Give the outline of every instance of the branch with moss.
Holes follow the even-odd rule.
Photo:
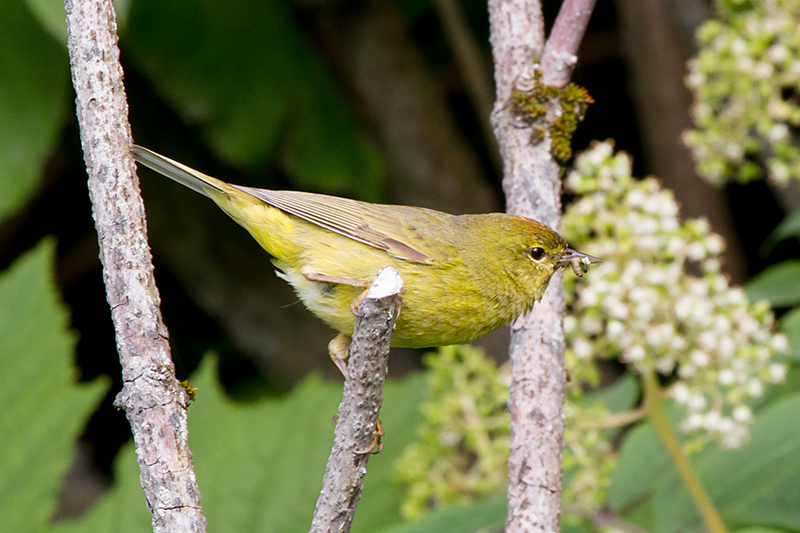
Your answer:
[[[510,389],[511,437],[509,469],[508,514],[505,531],[555,531],[559,530],[564,423],[562,413],[565,381],[563,320],[565,305],[561,274],[553,277],[543,300],[531,314],[513,323],[510,352],[512,376]],[[489,11],[497,98],[492,115],[492,123],[504,164],[503,187],[507,195],[507,212],[535,219],[559,232],[561,225],[561,167],[552,154],[553,140],[545,128],[539,142],[531,142],[536,126],[520,120],[510,104],[513,90],[530,84],[536,79],[537,58],[541,57],[544,41],[544,27],[540,3],[529,0],[489,0]],[[586,16],[583,27],[576,24],[564,33],[575,32],[574,42],[579,42],[589,20]],[[563,20],[578,3],[567,2],[558,17]],[[545,120],[555,120],[560,112],[554,99],[545,105],[556,109]]]
[[[117,41],[115,15],[110,0],[67,0],[65,4],[69,36],[68,45],[82,145],[89,178],[88,185],[98,237],[105,284],[116,332],[117,346],[122,366],[124,386],[114,404],[125,410],[132,427],[146,500],[153,515],[154,532],[204,532],[206,526],[189,448],[186,414],[189,396],[176,380],[165,327],[159,309],[160,300],[153,276],[153,268],[147,240],[145,216],[130,148],[132,142]]]

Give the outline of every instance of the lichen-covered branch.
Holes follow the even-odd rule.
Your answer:
[[[146,223],[131,151],[131,136],[117,42],[115,15],[110,0],[66,0],[68,44],[81,138],[89,178],[88,183],[98,237],[105,284],[116,332],[116,340],[123,372],[124,386],[115,404],[124,409],[131,424],[147,503],[153,515],[153,527],[156,532],[204,532],[206,524],[202,511],[189,448],[186,420],[187,394],[176,380],[165,328],[159,310],[160,299],[154,280],[152,263],[146,236]]]
[[[380,445],[377,439],[378,416],[382,401],[382,393],[388,366],[388,354],[393,329],[400,311],[401,296],[403,288],[398,272],[391,266],[380,271],[371,285],[366,297],[358,304],[358,312],[348,360],[348,373],[344,385],[343,399],[340,405],[332,450],[327,464],[322,490],[317,503],[310,532],[315,533],[344,533],[349,532],[362,489],[367,465],[371,451],[378,451]]]
[[[510,452],[507,532],[537,531],[550,532],[559,531],[563,441],[562,408],[565,382],[563,318],[565,306],[561,273],[553,277],[542,301],[531,313],[513,323],[510,351],[512,374],[509,405],[512,419]],[[561,226],[561,168],[552,154],[553,141],[548,127],[559,115],[560,105],[556,98],[543,104],[544,112],[538,125],[515,113],[510,102],[514,90],[527,91],[534,89],[544,42],[543,22],[540,3],[535,0],[488,0],[497,98],[492,115],[492,122],[504,164],[503,186],[507,196],[507,212],[535,219],[559,231]],[[549,72],[543,71],[541,77],[549,79]]]

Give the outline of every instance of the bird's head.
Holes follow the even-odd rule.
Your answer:
[[[503,269],[519,288],[523,295],[536,301],[541,300],[553,274],[563,267],[570,266],[576,275],[581,276],[588,270],[590,264],[603,262],[601,260],[569,248],[565,240],[557,233],[547,226],[531,219],[506,215],[502,220],[494,247],[497,259],[501,261]]]

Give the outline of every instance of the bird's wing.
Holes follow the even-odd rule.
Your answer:
[[[398,206],[388,206],[317,194],[292,191],[275,191],[232,185],[237,188],[287,213],[349,238],[386,251],[396,257],[410,261],[426,264],[439,263],[443,258],[443,251],[436,247],[437,243],[428,242],[419,232],[415,223],[426,221],[441,224],[441,217],[449,216],[428,210]]]

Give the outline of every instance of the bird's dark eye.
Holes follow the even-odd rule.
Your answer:
[[[535,247],[528,250],[528,253],[532,259],[537,261],[541,260],[544,256],[545,255],[545,251],[543,248],[539,247]]]

